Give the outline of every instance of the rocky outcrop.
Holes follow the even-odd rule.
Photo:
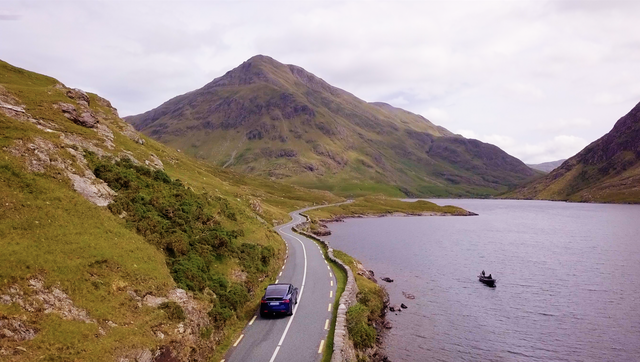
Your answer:
[[[18,342],[26,341],[31,340],[36,337],[38,330],[34,327],[29,326],[28,323],[20,318],[12,317],[13,318],[4,317],[0,317],[0,339],[4,338]]]
[[[61,111],[66,118],[80,125],[93,129],[102,138],[102,142],[76,134],[59,131],[61,128],[54,123],[36,119],[26,112],[19,100],[0,86],[0,112],[18,121],[33,123],[43,131],[59,134],[60,142],[56,143],[44,138],[38,137],[31,140],[16,140],[14,144],[5,149],[14,156],[23,158],[30,172],[44,173],[49,169],[58,169],[71,181],[73,188],[89,201],[99,206],[107,206],[116,194],[101,180],[97,179],[90,169],[84,157],[84,151],[90,151],[100,157],[129,157],[136,165],[141,163],[128,151],[122,151],[119,156],[115,156],[109,151],[116,150],[113,129],[118,130],[124,135],[142,145],[144,141],[132,126],[118,118],[117,111],[107,100],[96,96],[97,102],[100,106],[108,108],[111,113],[112,119],[106,116],[103,109],[95,112],[90,108],[91,98],[82,90],[68,88],[59,83],[53,87],[62,92],[77,105],[65,102],[59,102],[53,106]],[[163,170],[164,166],[159,157],[151,152],[144,163],[151,168]]]
[[[15,303],[27,312],[35,312],[54,313],[67,320],[72,320],[81,321],[87,323],[96,323],[95,319],[91,318],[88,314],[86,310],[76,307],[70,297],[57,286],[51,287],[45,287],[44,279],[40,277],[35,277],[28,280],[28,286],[26,289],[17,284],[12,285],[0,293],[0,304],[10,304]]]
[[[142,305],[154,308],[161,308],[168,303],[175,303],[183,310],[185,318],[173,327],[169,325],[158,325],[153,327],[153,331],[156,337],[164,343],[158,350],[143,354],[146,356],[153,355],[153,361],[207,361],[210,355],[215,349],[223,335],[212,327],[207,313],[211,308],[210,304],[194,298],[192,294],[182,289],[177,288],[168,292],[166,296],[156,296],[149,294],[141,297],[131,290],[126,291],[130,297]],[[137,361],[134,356],[145,351],[143,350],[134,350],[127,352],[120,357],[120,361]],[[207,328],[212,329],[211,335],[207,338],[202,337],[201,332]],[[210,298],[215,298],[214,294],[209,291],[206,295]]]
[[[149,159],[145,161],[145,165],[146,165],[155,169],[164,170],[164,166],[162,162],[155,154],[151,153],[150,152]]]
[[[44,172],[50,167],[56,168],[62,171],[71,180],[74,190],[91,202],[99,206],[106,206],[111,202],[116,194],[108,185],[101,180],[96,178],[90,169],[82,153],[71,147],[63,149],[51,142],[42,138],[35,138],[32,143],[26,143],[21,140],[16,140],[12,146],[5,149],[13,155],[24,159],[27,165],[27,169],[32,172],[36,172],[40,173]],[[63,150],[70,154],[75,158],[74,163],[71,159],[62,157],[61,153]],[[63,141],[72,142],[63,137]],[[94,146],[91,148],[100,149]],[[72,143],[77,147],[77,144]]]
[[[70,120],[79,125],[89,128],[94,128],[98,122],[93,113],[87,110],[82,110],[78,111],[74,105],[67,103],[61,102],[56,105],[63,113],[66,118]]]

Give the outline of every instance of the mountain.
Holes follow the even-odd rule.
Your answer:
[[[527,166],[536,170],[542,171],[548,173],[550,172],[562,164],[567,159],[561,159],[561,160],[546,162],[538,164],[527,164]]]
[[[585,148],[577,154],[564,162],[560,166],[544,177],[505,195],[511,198],[563,200],[585,202],[603,202],[640,203],[640,102],[627,114],[618,120],[611,131]]]
[[[55,79],[0,62],[0,358],[4,361],[66,360],[89,361],[202,361],[216,359],[254,312],[265,286],[276,279],[286,253],[283,241],[272,229],[272,224],[290,220],[288,212],[308,205],[341,200],[326,192],[314,191],[222,170],[171,149],[140,134],[120,118],[109,101],[96,95],[67,87]]]
[[[176,97],[145,113],[124,118],[138,130],[153,138],[203,160],[244,173],[268,177],[307,187],[328,190],[343,196],[355,196],[371,193],[382,193],[394,196],[482,196],[494,194],[523,183],[535,175],[533,170],[495,146],[454,134],[419,115],[382,103],[368,103],[341,89],[334,87],[298,66],[283,64],[269,57],[258,55],[201,88]]]

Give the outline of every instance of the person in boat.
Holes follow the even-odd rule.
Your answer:
[[[485,272],[483,269],[481,274],[484,278],[485,275]]]
[[[488,279],[492,279],[492,275],[490,274],[489,273]]]

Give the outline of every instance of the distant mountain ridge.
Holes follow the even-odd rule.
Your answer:
[[[538,164],[527,164],[527,166],[536,170],[542,171],[547,173],[550,172],[562,164],[567,159],[561,159],[561,160],[546,162]]]
[[[506,195],[506,197],[533,199],[565,200],[587,202],[607,202],[640,203],[640,102],[627,114],[618,120],[611,131],[585,148],[546,176],[520,188]]]
[[[372,193],[383,193],[396,196],[484,196],[497,193],[520,184],[534,176],[534,172],[520,161],[492,145],[464,138],[430,122],[426,118],[384,103],[368,103],[341,89],[335,87],[298,66],[282,64],[269,57],[258,55],[201,88],[172,99],[153,110],[126,118],[136,129],[162,142],[223,167],[229,167],[237,171],[280,179],[302,186],[328,190],[344,196]]]

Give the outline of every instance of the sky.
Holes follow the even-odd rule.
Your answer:
[[[197,89],[257,54],[268,55],[285,64],[295,64],[368,102],[381,101],[420,114],[453,132],[496,145],[526,163],[538,163],[568,158],[609,131],[618,120],[640,101],[640,1],[592,0],[568,1],[521,0],[427,1],[239,1],[123,1],[61,0],[21,1],[1,0],[0,5],[0,59],[20,67],[55,77],[66,85],[96,93],[110,100],[122,116],[143,113],[178,95]]]

